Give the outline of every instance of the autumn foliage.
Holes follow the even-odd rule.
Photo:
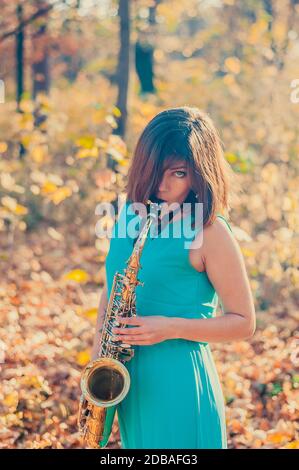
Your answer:
[[[82,367],[89,362],[99,299],[104,279],[104,264],[109,245],[108,240],[98,238],[95,233],[97,202],[116,202],[118,195],[123,195],[131,156],[138,135],[151,117],[164,108],[185,105],[197,106],[209,112],[221,134],[227,159],[237,174],[243,191],[237,205],[231,209],[230,222],[245,259],[257,313],[257,331],[251,340],[211,345],[225,398],[229,448],[299,448],[299,336],[298,332],[299,282],[299,211],[298,136],[299,104],[291,99],[291,81],[299,78],[295,57],[298,50],[298,4],[289,0],[280,15],[278,2],[223,1],[220,6],[199,7],[200,1],[161,1],[156,9],[159,19],[156,33],[149,36],[154,48],[156,94],[139,95],[136,74],[131,69],[126,136],[116,135],[117,121],[121,113],[116,104],[116,89],[111,74],[115,67],[118,48],[118,25],[113,14],[90,19],[87,13],[70,18],[68,32],[63,36],[61,18],[53,9],[49,17],[49,40],[55,59],[52,63],[52,86],[49,94],[39,94],[34,100],[29,92],[24,93],[18,109],[13,94],[13,61],[5,72],[6,100],[0,106],[0,265],[1,273],[0,296],[0,436],[2,448],[77,448],[81,446],[76,424],[79,396],[79,383]],[[11,37],[0,46],[8,58],[13,56],[13,44]],[[116,421],[109,448],[121,446]],[[134,11],[132,39],[137,39],[137,15]],[[86,38],[84,52],[81,47],[82,37]],[[273,2],[272,14],[265,7]],[[71,65],[64,56],[72,58]]]

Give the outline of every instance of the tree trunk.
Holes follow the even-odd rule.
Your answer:
[[[37,94],[41,92],[42,93],[48,94],[50,87],[49,53],[49,44],[47,34],[47,14],[45,16],[39,19],[39,24],[36,31],[33,34],[32,40],[33,46],[33,61],[32,65],[33,85],[32,91],[33,99],[35,99]],[[46,6],[45,2],[37,1],[38,4],[42,3],[42,7]]]
[[[154,84],[154,52],[155,48],[154,45],[156,29],[156,13],[157,7],[162,0],[155,0],[153,5],[149,7],[149,13],[147,29],[141,31],[135,45],[135,69],[140,82],[140,89],[139,94],[141,95],[145,93],[156,93],[156,88]]]
[[[143,43],[137,39],[135,46],[135,64],[136,72],[138,76],[140,83],[140,94],[149,93],[154,93],[155,89],[153,81],[153,74],[154,76],[153,67],[153,56],[154,50],[152,45],[147,43]]]
[[[120,18],[120,46],[118,59],[117,78],[118,93],[116,106],[120,109],[121,115],[117,120],[117,128],[113,129],[113,133],[124,137],[126,132],[127,112],[127,103],[128,93],[129,75],[130,41],[130,0],[119,0],[119,7],[118,14]]]
[[[20,103],[24,89],[24,31],[22,27],[16,34],[16,41],[15,43],[16,47],[15,51],[16,55],[16,92],[17,110],[20,111]],[[23,6],[20,4],[18,4],[16,11],[19,25],[22,21],[23,17]]]

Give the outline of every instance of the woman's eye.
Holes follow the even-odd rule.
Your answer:
[[[182,175],[180,176],[179,177],[181,178],[185,176],[186,174],[186,172],[184,171],[176,171],[175,174],[179,174],[178,173]]]

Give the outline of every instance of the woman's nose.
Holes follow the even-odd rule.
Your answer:
[[[165,176],[162,180],[162,181],[159,186],[159,191],[163,192],[168,190],[168,187],[167,182]]]

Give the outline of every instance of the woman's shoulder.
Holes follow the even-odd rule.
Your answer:
[[[222,224],[223,224],[222,220],[223,222],[224,220],[224,223],[229,229],[232,233],[233,231],[227,219],[222,215],[218,213],[216,214],[216,218],[214,222],[215,224],[215,221],[217,225],[219,219]],[[216,219],[219,218],[218,220]]]
[[[195,244],[199,243],[200,251],[202,254],[204,253],[208,254],[209,251],[214,251],[219,246],[224,249],[226,244],[229,245],[234,243],[234,238],[233,231],[230,225],[224,216],[217,214],[213,222],[205,225],[202,230],[199,230],[196,234],[194,242]]]
[[[213,222],[210,223],[203,226],[202,231],[205,236],[217,237],[221,237],[224,233],[229,233],[232,237],[233,235],[233,230],[230,224],[227,219],[222,215],[217,213],[215,218]]]
[[[226,218],[222,216],[217,214],[215,220],[210,224],[204,227],[203,232],[202,248],[202,252],[205,258],[211,257],[213,258],[218,252],[218,256],[221,253],[233,254],[231,253],[236,250],[238,244],[236,240],[231,227]]]
[[[224,216],[217,214],[213,222],[208,225],[204,226],[203,230],[203,234],[206,239],[210,239],[215,242],[219,241],[219,242],[223,239],[229,239],[234,238],[232,228],[230,224]]]

